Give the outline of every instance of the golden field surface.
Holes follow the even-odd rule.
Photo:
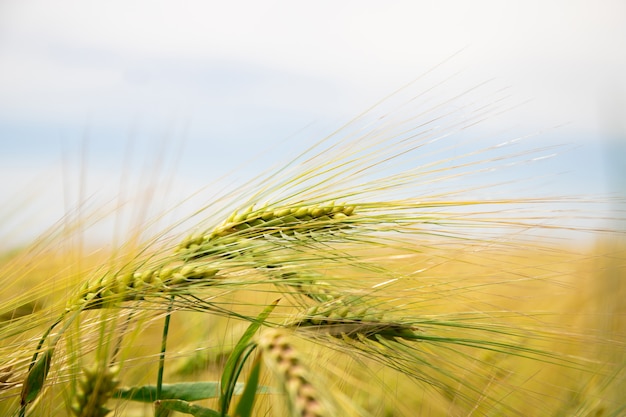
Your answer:
[[[626,318],[625,248],[607,242],[585,252],[527,247],[498,247],[475,244],[453,248],[378,252],[361,257],[376,256],[405,278],[376,291],[376,298],[394,315],[415,318],[419,332],[444,339],[417,341],[407,357],[382,350],[383,360],[346,345],[319,337],[296,341],[314,374],[342,405],[354,415],[495,416],[503,415],[548,416],[621,416],[626,412]],[[54,247],[28,248],[4,256],[0,267],[2,306],[2,386],[0,408],[2,415],[12,415],[18,407],[23,373],[15,372],[35,348],[35,342],[55,318],[78,283],[111,262],[111,253],[59,250]],[[134,329],[120,330],[137,305],[120,310],[86,311],[54,355],[67,363],[52,366],[44,392],[27,415],[48,416],[72,415],[68,409],[79,368],[74,363],[90,363],[102,340],[112,343],[114,334],[126,332],[126,343],[119,357],[123,365],[118,377],[123,387],[155,383],[164,309],[160,307],[133,323]],[[245,321],[205,312],[173,312],[165,372],[165,382],[218,381],[227,357],[247,325]],[[254,315],[275,299],[282,298],[273,316],[277,323],[293,315],[293,303],[268,284],[251,285],[204,292],[224,306],[244,315]],[[152,415],[152,405],[108,400],[112,415],[137,416]],[[280,392],[258,395],[255,415],[280,414]],[[364,291],[377,283],[349,269],[337,272],[334,279],[348,282],[354,291]],[[474,339],[505,343],[504,347],[470,343]],[[275,384],[265,371],[261,379],[263,386]],[[433,325],[430,320],[451,322],[450,327]],[[508,350],[509,343],[524,350]],[[200,404],[215,405],[215,401],[205,400]],[[398,369],[385,363],[388,358]]]

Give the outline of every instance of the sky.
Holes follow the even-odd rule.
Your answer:
[[[537,145],[563,143],[574,145],[546,169],[565,174],[555,186],[561,191],[589,194],[622,191],[626,174],[620,161],[626,145],[626,3],[620,0],[590,1],[325,1],[309,2],[287,1],[88,1],[0,0],[0,199],[11,236],[30,236],[65,215],[77,200],[114,198],[115,192],[155,180],[141,175],[151,169],[170,180],[174,198],[213,182],[237,166],[236,177],[252,176],[267,163],[289,157],[282,149],[301,149],[347,122],[383,97],[414,80],[410,92],[422,92],[439,83],[441,96],[452,96],[487,81],[506,91],[516,110],[488,122],[491,131],[536,132]],[[247,162],[270,149],[269,156]],[[129,164],[143,169],[123,171]],[[486,93],[478,98],[488,102]]]

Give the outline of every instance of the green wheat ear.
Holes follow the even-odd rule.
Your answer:
[[[327,204],[291,206],[268,210],[267,208],[255,210],[252,206],[241,214],[234,213],[222,224],[206,235],[191,235],[178,245],[175,251],[182,255],[183,262],[177,261],[155,269],[145,268],[130,272],[108,273],[94,280],[86,281],[73,297],[68,300],[65,311],[85,310],[117,305],[122,302],[143,300],[147,297],[175,293],[179,290],[194,285],[208,286],[219,283],[219,264],[208,259],[205,263],[199,259],[212,255],[229,258],[253,250],[250,239],[263,239],[270,236],[276,237],[317,235],[350,227],[350,223],[345,221],[355,212],[355,206],[331,202]],[[260,264],[259,268],[272,266]]]
[[[169,294],[174,294],[191,286],[207,286],[218,285],[220,281],[219,270],[206,262],[190,262],[183,264],[167,265],[161,268],[153,269],[145,268],[132,273],[108,274],[104,277],[90,281],[86,281],[76,294],[68,300],[65,311],[86,310],[117,306],[120,302],[139,301],[151,296],[163,296]]]
[[[117,376],[119,372],[119,368],[111,368],[101,369],[101,367],[84,368],[82,374],[78,382],[78,389],[71,401],[70,409],[73,416],[78,417],[104,417],[111,413],[112,409],[107,408],[106,403],[112,396],[119,383]]]

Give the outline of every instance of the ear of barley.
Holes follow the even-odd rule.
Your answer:
[[[106,403],[111,397],[113,392],[118,384],[117,375],[119,372],[119,368],[110,368],[94,367],[92,368],[85,368],[78,382],[78,389],[72,400],[70,407],[72,415],[76,417],[105,417],[112,411],[106,407]]]
[[[184,240],[177,248],[177,252],[183,254],[184,263],[173,266],[169,265],[156,269],[145,269],[127,273],[107,274],[98,279],[86,282],[74,297],[67,302],[66,310],[101,308],[107,304],[115,305],[121,302],[141,300],[151,294],[167,292],[201,280],[206,286],[220,271],[210,265],[192,261],[209,255],[230,258],[242,253],[254,251],[250,239],[269,236],[278,237],[301,236],[333,231],[350,227],[346,219],[354,214],[355,206],[331,202],[317,205],[297,205],[270,209],[266,208],[256,209],[252,206],[241,213],[235,212],[222,224],[209,233],[202,235],[195,234]],[[260,262],[260,268],[265,266]]]
[[[386,339],[393,340],[397,339],[414,340],[418,338],[417,333],[418,329],[413,325],[387,319],[382,311],[366,305],[364,300],[359,298],[352,302],[344,297],[315,305],[287,323],[288,327],[327,334],[333,337],[346,337],[352,339],[359,339],[364,338],[373,340]]]
[[[278,379],[286,393],[292,417],[329,417],[335,415],[331,399],[326,392],[312,381],[312,375],[297,350],[290,341],[285,330],[273,329],[265,332],[258,340],[258,346],[262,353],[266,365]]]
[[[186,264],[168,265],[161,268],[153,269],[148,268],[129,273],[108,274],[101,278],[85,282],[78,292],[67,301],[66,311],[93,309],[117,305],[122,302],[131,301],[138,301],[150,296],[161,296],[168,293],[172,293],[193,285],[210,286],[216,284],[219,280],[218,274],[219,270],[206,263],[198,262],[191,262]]]
[[[232,253],[232,246],[242,239],[253,239],[266,236],[279,237],[292,237],[300,235],[315,235],[325,232],[331,232],[343,229],[349,228],[351,223],[349,218],[355,214],[356,206],[329,202],[324,204],[310,205],[295,205],[272,208],[268,207],[258,208],[251,206],[240,213],[235,212],[219,226],[205,233],[197,233],[188,237],[179,244],[178,251],[188,258],[196,258],[214,254],[227,254]]]

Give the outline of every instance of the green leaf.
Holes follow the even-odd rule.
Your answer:
[[[279,300],[277,300],[265,308],[255,321],[251,323],[238,342],[228,359],[223,372],[221,380],[222,384],[221,387],[220,400],[222,415],[223,417],[228,410],[234,391],[235,384],[241,370],[241,368],[251,351],[250,344],[253,337],[262,324],[276,306]]]
[[[204,381],[202,382],[186,382],[171,384],[162,384],[161,399],[174,399],[188,401],[195,401],[219,397],[219,382],[215,381]],[[112,398],[124,400],[150,403],[154,402],[156,398],[156,385],[147,385],[135,387],[118,389],[114,394]],[[265,394],[273,392],[271,387],[263,386],[258,386],[256,390],[258,394]],[[234,391],[234,395],[239,395],[245,391],[243,383],[236,383]]]
[[[161,399],[174,399],[188,401],[195,401],[205,399],[214,398],[219,396],[219,382],[215,381],[204,381],[200,382],[186,382],[171,384],[162,384]],[[156,398],[157,388],[155,385],[147,385],[143,386],[120,389],[114,394],[114,398],[122,399],[141,402],[154,402]]]
[[[40,356],[30,370],[22,389],[21,396],[21,404],[25,405],[33,401],[37,396],[41,390],[48,374],[50,367],[52,356],[54,352],[54,348],[49,348]]]
[[[235,417],[251,417],[254,401],[256,397],[258,387],[260,370],[260,355],[256,359],[253,367],[246,383],[244,390],[238,403],[235,412]]]
[[[196,405],[190,403],[185,401],[172,399],[170,400],[160,400],[155,402],[155,406],[156,410],[165,409],[193,415],[195,417],[219,417],[220,413],[214,410]]]

